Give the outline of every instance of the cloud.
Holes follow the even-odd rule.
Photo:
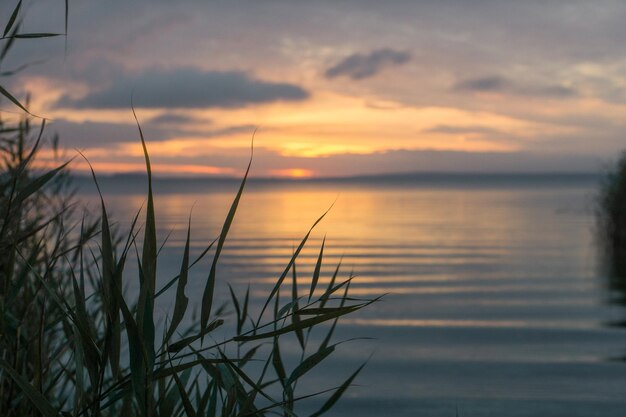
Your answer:
[[[138,107],[151,108],[239,108],[254,104],[260,104],[281,101],[300,101],[309,98],[309,93],[301,87],[292,84],[271,82],[251,78],[246,73],[235,71],[203,71],[189,67],[169,70],[156,69],[133,75],[122,75],[116,78],[113,84],[101,90],[92,92],[81,98],[75,98],[65,95],[58,100],[56,107],[113,109],[130,107],[131,93],[134,98],[134,105]]]
[[[204,138],[209,138],[226,137],[244,133],[249,134],[251,138],[255,130],[258,126],[250,124],[243,124],[239,125],[229,126],[222,128],[209,130],[207,131],[199,131],[195,134]]]
[[[200,120],[190,116],[178,114],[167,113],[163,113],[149,120],[150,123],[161,125],[180,125],[190,123],[199,122]],[[203,123],[209,124],[210,121],[203,120]]]
[[[112,123],[85,121],[81,123],[58,119],[52,124],[52,130],[59,134],[60,144],[66,148],[78,148],[83,149],[123,143],[139,143],[139,134],[136,124]],[[166,128],[152,119],[142,125],[143,134],[149,142],[156,142],[169,140],[175,138],[202,138],[206,139],[223,138],[240,134],[247,134],[252,135],[256,126],[249,124],[236,125],[207,129],[187,129],[175,127],[165,124]]]
[[[464,126],[442,125],[438,125],[432,128],[424,130],[425,133],[430,133],[453,134],[483,134],[502,133],[497,130],[492,128],[481,126]]]
[[[125,142],[132,142],[139,141],[139,133],[136,125],[119,123],[89,122],[73,122],[61,119],[56,119],[50,128],[59,134],[60,143],[63,147],[70,148],[78,147],[82,149]],[[151,141],[158,141],[167,140],[169,136],[169,132],[161,129],[155,129],[150,126],[142,126],[142,129],[147,139]]]
[[[578,92],[574,88],[557,84],[535,84],[515,82],[505,77],[494,75],[467,79],[457,82],[453,87],[453,91],[465,92],[506,93],[524,96],[533,96],[553,98],[567,98],[577,96]]]
[[[500,76],[488,76],[486,77],[469,79],[458,82],[454,87],[454,89],[459,91],[482,92],[497,92],[505,90],[510,87],[509,81]]]
[[[373,76],[377,74],[385,68],[404,64],[410,61],[411,56],[408,52],[395,50],[387,48],[374,50],[368,54],[352,54],[326,70],[325,77],[329,79],[341,76],[345,76],[355,80],[365,79]]]

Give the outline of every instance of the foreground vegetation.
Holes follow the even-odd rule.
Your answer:
[[[218,261],[244,188],[245,176],[219,235],[195,260],[190,257],[190,227],[187,234],[179,275],[156,289],[158,250],[149,156],[145,153],[149,182],[144,225],[140,233],[136,214],[131,227],[117,245],[103,198],[99,221],[77,220],[75,206],[69,203],[64,165],[47,172],[34,174],[30,166],[35,160],[41,137],[30,148],[26,145],[30,128],[25,120],[10,137],[3,136],[3,151],[0,250],[0,299],[2,309],[0,319],[0,414],[6,416],[31,415],[34,407],[44,416],[69,415],[123,415],[128,416],[213,415],[232,416],[261,415],[276,408],[286,415],[295,415],[297,382],[336,350],[331,336],[340,317],[359,310],[373,301],[348,298],[351,277],[338,281],[339,266],[326,287],[317,289],[323,257],[323,244],[305,297],[298,295],[297,259],[311,232],[307,233],[254,317],[249,307],[249,292],[240,300],[231,289],[234,317],[223,316],[224,309],[213,308]],[[181,330],[180,325],[190,304],[185,292],[190,268],[208,254],[213,255],[202,300],[200,322]],[[175,306],[159,336],[156,331],[155,300],[175,292]],[[281,345],[290,334],[301,349],[301,360],[290,369],[282,362]],[[315,415],[322,414],[332,406],[352,382],[360,367],[327,398]],[[311,329],[325,322],[331,322],[322,341],[315,347],[308,346]],[[232,327],[231,335],[217,344],[210,334],[226,324]],[[132,301],[123,291],[129,280],[139,280],[139,293]],[[131,257],[136,257],[138,276],[129,276],[125,271]],[[281,291],[290,295],[281,302]],[[238,352],[233,358],[226,352]]]
[[[376,301],[348,297],[352,275],[340,280],[339,265],[325,287],[320,282],[324,248],[322,244],[306,295],[299,295],[296,264],[312,230],[325,215],[321,216],[301,241],[259,309],[251,307],[249,291],[239,297],[231,287],[231,300],[214,300],[218,263],[248,177],[249,166],[224,222],[220,235],[195,258],[191,258],[191,218],[177,277],[158,279],[159,246],[149,153],[138,122],[138,135],[144,151],[148,184],[145,209],[136,214],[128,231],[114,230],[102,193],[98,215],[83,216],[67,176],[67,162],[45,171],[37,163],[46,136],[44,120],[26,116],[15,122],[0,121],[0,416],[230,416],[297,415],[300,400],[323,393],[312,416],[324,415],[340,398],[363,367],[358,368],[344,381],[323,387],[327,391],[299,393],[298,383],[332,354],[339,344],[332,339],[338,320]],[[200,317],[187,327],[181,327],[189,313],[191,303],[185,292],[191,268],[204,258],[211,258],[200,307]],[[19,1],[5,28],[0,65],[15,40],[56,35],[19,33]],[[166,317],[155,317],[155,303],[164,296],[175,299],[174,308]],[[300,352],[297,363],[283,361],[285,343],[296,343]],[[0,93],[13,104],[28,113],[28,107],[3,87]],[[311,331],[318,327],[324,336],[312,347]],[[129,283],[139,288],[134,295],[125,290]],[[215,308],[219,301],[226,301],[231,308]],[[94,185],[98,186],[96,173],[92,171]],[[220,331],[219,341],[212,335]]]

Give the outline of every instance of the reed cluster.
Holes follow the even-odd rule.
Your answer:
[[[306,293],[300,295],[296,265],[311,232],[324,215],[317,220],[303,238],[259,308],[251,308],[249,291],[238,295],[231,287],[229,300],[214,300],[219,260],[247,180],[250,163],[219,234],[197,257],[191,257],[191,218],[186,233],[186,241],[176,277],[159,277],[158,262],[160,250],[153,195],[151,162],[144,137],[138,121],[138,135],[143,147],[148,182],[145,207],[136,213],[128,230],[114,229],[101,189],[98,214],[82,215],[68,176],[68,161],[50,169],[42,169],[36,162],[46,138],[45,121],[31,116],[27,107],[2,86],[0,94],[27,113],[19,122],[0,121],[0,416],[231,416],[298,415],[299,401],[322,393],[313,416],[324,414],[340,399],[364,365],[355,370],[345,381],[330,385],[319,392],[300,393],[297,384],[330,357],[340,343],[332,339],[339,319],[376,301],[349,297],[352,275],[342,279],[338,264],[327,286],[319,285],[324,253],[323,242]],[[190,313],[190,301],[185,292],[191,268],[204,258],[209,259],[198,319],[182,327]],[[58,35],[20,32],[19,1],[5,26],[0,64],[16,40]],[[155,302],[166,297],[175,300],[173,309],[164,318],[155,315]],[[297,344],[299,361],[283,361],[285,342]],[[233,313],[226,314],[217,301],[226,301]],[[313,343],[312,329],[323,332],[323,336]],[[129,283],[139,288],[133,295],[127,289]],[[98,187],[97,174],[92,170],[94,186]],[[220,331],[219,343],[213,335]]]

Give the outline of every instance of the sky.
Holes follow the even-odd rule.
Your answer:
[[[626,9],[624,1],[402,0],[377,1],[363,0],[311,1],[262,0],[102,1],[86,0],[70,3],[68,36],[45,40],[22,40],[7,59],[7,67],[41,60],[19,74],[0,80],[22,98],[31,93],[31,111],[52,120],[47,129],[58,134],[69,158],[81,150],[100,173],[143,171],[141,147],[131,108],[132,102],[144,132],[156,175],[241,175],[246,166],[255,129],[253,174],[257,176],[326,177],[417,172],[588,172],[603,169],[626,148]],[[22,10],[23,31],[63,32],[63,0],[32,1]],[[0,21],[6,21],[14,6],[7,1],[0,9]],[[86,169],[79,157],[73,166],[79,171]],[[0,109],[15,112],[5,100]]]

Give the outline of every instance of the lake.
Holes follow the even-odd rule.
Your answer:
[[[335,202],[327,217],[317,226],[297,265],[300,277],[311,275],[323,236],[327,236],[321,283],[326,283],[342,256],[342,277],[356,274],[352,294],[363,298],[386,294],[383,300],[346,319],[336,333],[337,340],[363,336],[376,338],[342,344],[324,370],[313,373],[304,391],[334,387],[371,356],[368,364],[331,415],[344,416],[624,416],[626,403],[626,329],[620,325],[626,318],[626,307],[611,301],[620,298],[619,289],[611,289],[600,265],[594,243],[594,200],[598,180],[584,176],[497,176],[426,175],[417,177],[303,182],[277,181],[251,181],[245,192],[218,268],[217,298],[227,300],[227,282],[241,294],[250,283],[255,304],[268,292],[286,265],[293,251],[315,220]],[[163,280],[178,273],[188,217],[192,208],[192,254],[197,254],[217,235],[238,186],[234,181],[166,180],[155,183],[159,239],[171,232],[158,268]],[[132,177],[101,179],[109,209],[124,228],[145,199],[142,180]],[[197,304],[208,272],[207,261],[193,270],[187,292]],[[79,179],[81,199],[95,203],[94,187]],[[296,353],[296,345],[285,350]],[[161,305],[161,315],[169,305]]]

